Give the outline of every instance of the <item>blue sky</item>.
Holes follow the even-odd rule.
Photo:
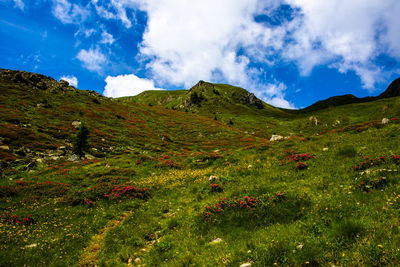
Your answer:
[[[81,89],[94,90],[110,97],[133,95],[149,89],[188,89],[199,80],[236,85],[249,90],[268,103],[285,108],[301,108],[331,96],[351,93],[359,97],[379,94],[396,78],[400,77],[400,24],[397,20],[400,9],[400,2],[396,0],[332,0],[328,1],[312,0],[204,0],[200,1],[186,0],[86,0],[82,1],[64,0],[0,0],[0,67],[41,73],[57,79],[64,79]]]

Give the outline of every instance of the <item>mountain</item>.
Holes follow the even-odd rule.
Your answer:
[[[387,98],[400,96],[400,78],[399,78],[395,80],[394,80],[384,92],[378,96],[379,99],[383,98]]]
[[[0,69],[0,266],[249,266],[397,266],[400,262],[398,250],[400,197],[399,169],[400,159],[400,102],[393,85],[384,96],[357,103],[357,98],[351,95],[335,97],[315,104],[310,110],[284,110],[266,104],[244,89],[228,85],[200,82],[189,90],[146,92],[136,97],[108,98],[95,92],[76,89],[64,81],[57,81],[41,74]],[[84,156],[73,155],[75,147],[82,148]]]

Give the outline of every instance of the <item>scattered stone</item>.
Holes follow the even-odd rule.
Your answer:
[[[213,244],[216,244],[222,242],[222,239],[221,238],[217,238],[213,240],[209,243]]]
[[[142,260],[139,258],[135,258],[134,261],[136,263],[138,263]]]
[[[51,159],[55,161],[59,160],[61,158],[58,156],[52,156]]]
[[[319,121],[318,120],[315,116],[311,116],[310,118],[309,116],[309,119],[314,125],[318,125]]]
[[[210,175],[212,176],[209,177],[209,181],[212,182],[213,182],[219,178],[215,176]]]
[[[299,244],[296,248],[299,250],[301,250],[302,249],[304,245],[303,244]]]
[[[99,150],[96,148],[91,148],[92,151],[97,152]]]
[[[43,163],[44,160],[42,158],[38,158],[37,157],[36,162],[41,163]]]
[[[24,246],[26,247],[24,248],[32,248],[37,247],[37,245],[35,242],[34,244]]]
[[[7,145],[2,145],[1,147],[0,145],[0,149],[5,150],[10,150],[9,146]]]
[[[58,149],[61,150],[66,150],[66,146],[59,146]]]
[[[89,160],[94,160],[95,158],[93,155],[89,154],[85,154],[85,158]]]
[[[270,141],[275,141],[282,140],[285,138],[283,136],[279,135],[272,135],[272,138],[271,136]]]
[[[5,137],[0,137],[0,144],[3,144],[5,139],[3,138]]]
[[[80,121],[74,121],[70,124],[75,128],[78,129],[80,127],[81,123]]]
[[[326,147],[321,150],[325,151],[328,151],[330,149]]]
[[[78,155],[74,154],[72,155],[67,159],[70,161],[75,162],[80,161],[80,157]]]
[[[163,135],[161,139],[163,141],[171,142],[172,140],[168,137],[164,135]]]
[[[39,108],[44,106],[44,104],[42,103],[38,103],[36,106]]]
[[[389,119],[385,118],[382,119],[382,124],[388,124],[389,123]]]
[[[251,266],[251,263],[249,262],[245,263],[244,263],[239,266],[241,267],[247,267]]]

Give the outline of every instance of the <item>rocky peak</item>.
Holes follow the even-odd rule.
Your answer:
[[[263,109],[264,107],[263,102],[259,99],[252,93],[248,92],[244,92],[246,93],[233,93],[233,97],[237,98],[238,101],[242,104],[254,107],[258,109]]]

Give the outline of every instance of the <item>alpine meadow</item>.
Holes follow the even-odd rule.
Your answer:
[[[0,266],[373,266],[400,266],[400,184],[399,177],[400,149],[400,79],[393,81],[379,96],[360,98],[351,95],[335,96],[298,110],[283,109],[267,104],[243,88],[201,81],[188,90],[163,90],[146,91],[131,97],[109,98],[96,92],[77,89],[64,80],[58,81],[44,75],[23,71],[0,69]]]

